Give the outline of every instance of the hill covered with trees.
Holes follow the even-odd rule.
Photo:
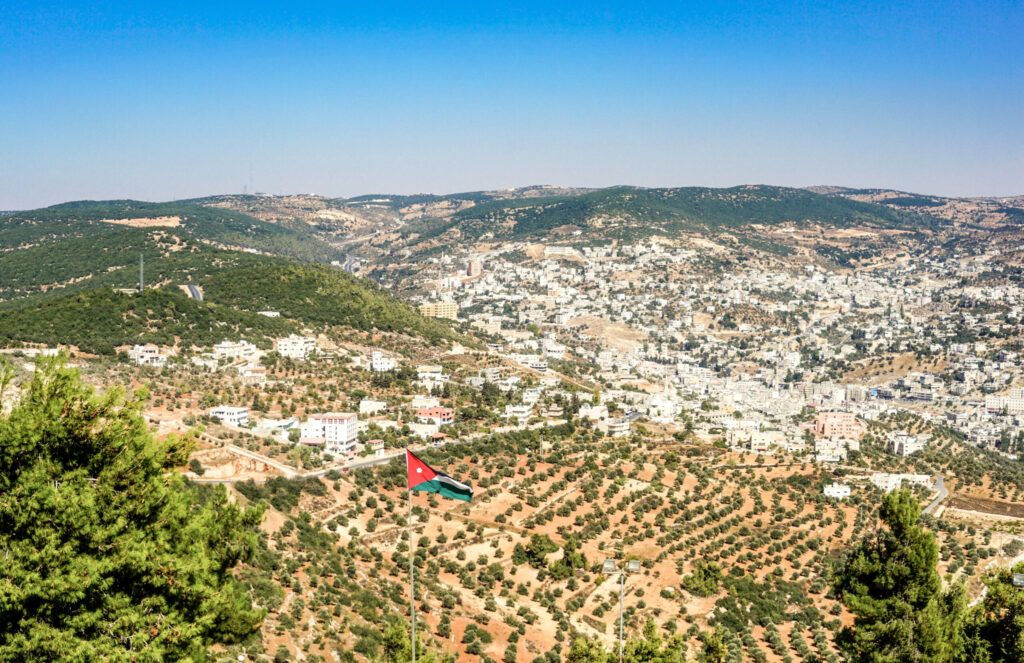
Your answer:
[[[89,283],[89,287],[58,290],[0,304],[0,340],[10,345],[20,342],[74,345],[87,352],[111,354],[117,346],[150,341],[161,345],[208,346],[228,338],[244,338],[259,343],[307,328],[334,326],[402,333],[436,342],[459,336],[447,323],[422,316],[416,310],[370,282],[333,267],[235,252],[212,251],[160,258],[151,270],[158,273],[162,287],[147,288],[143,293],[125,293],[103,285],[104,277]],[[203,288],[204,301],[192,300],[176,285],[193,284]],[[268,318],[257,313],[266,309],[280,312],[281,318]]]
[[[919,214],[902,212],[884,205],[819,194],[803,189],[769,186],[741,186],[721,189],[701,187],[661,188],[614,187],[575,194],[533,198],[496,199],[480,203],[456,213],[447,225],[435,228],[435,232],[456,228],[465,236],[477,238],[490,232],[499,237],[538,237],[554,231],[576,229],[612,236],[623,236],[690,231],[714,232],[756,224],[773,225],[789,222],[842,226],[863,225],[889,228],[933,224],[934,220]]]

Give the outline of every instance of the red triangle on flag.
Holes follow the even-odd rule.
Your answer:
[[[432,468],[406,448],[407,474],[408,484],[407,488],[411,490],[420,484],[434,479],[438,475]]]

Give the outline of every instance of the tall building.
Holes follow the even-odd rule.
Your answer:
[[[428,302],[420,305],[419,310],[422,315],[429,317],[440,318],[452,320],[458,320],[458,305],[453,301],[439,301],[437,302]]]
[[[312,415],[302,425],[300,431],[300,443],[315,446],[323,446],[325,450],[333,454],[344,454],[353,452],[357,443],[358,423],[358,416],[353,413],[326,413]]]
[[[483,261],[479,259],[472,259],[468,261],[467,270],[467,275],[470,277],[475,277],[481,275],[483,272]]]

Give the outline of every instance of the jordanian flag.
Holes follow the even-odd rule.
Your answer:
[[[473,493],[472,488],[468,485],[458,481],[443,473],[433,469],[407,449],[406,454],[408,481],[408,489],[412,491],[431,492],[440,494],[446,497],[464,501],[470,501]]]

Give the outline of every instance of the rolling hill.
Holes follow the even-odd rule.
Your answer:
[[[833,225],[870,225],[888,227],[924,222],[921,217],[904,215],[886,206],[821,195],[801,189],[763,186],[743,186],[724,189],[700,188],[646,189],[627,187],[608,188],[573,196],[559,196],[532,200],[494,201],[476,206],[455,216],[462,232],[488,232],[497,226],[496,235],[528,236],[542,234],[568,225],[583,229],[604,229],[617,234],[680,230],[711,231],[723,228],[736,228],[751,224],[814,223]]]
[[[613,239],[634,239],[657,234],[672,237],[683,233],[716,234],[724,232],[759,243],[775,253],[785,253],[785,247],[759,236],[763,228],[790,223],[799,226],[897,228],[917,230],[936,227],[943,222],[918,208],[908,209],[835,195],[827,195],[803,189],[767,186],[740,186],[724,189],[697,187],[652,189],[631,187],[616,187],[594,190],[576,190],[555,195],[499,198],[495,197],[462,208],[443,218],[426,218],[410,223],[401,230],[403,246],[413,256],[437,253],[452,241],[542,241],[572,239],[585,242]]]

